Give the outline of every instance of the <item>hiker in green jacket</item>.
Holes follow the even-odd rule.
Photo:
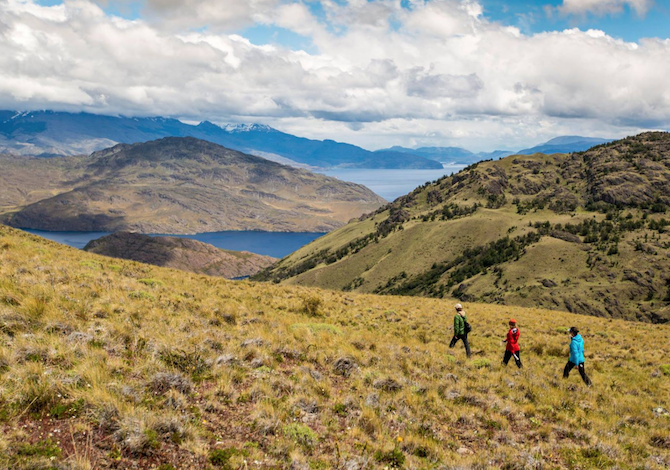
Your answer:
[[[470,326],[467,320],[466,314],[461,304],[460,303],[455,305],[456,313],[454,317],[454,336],[451,341],[449,347],[453,348],[458,341],[462,340],[465,347],[467,357],[471,357],[471,352],[468,337]]]

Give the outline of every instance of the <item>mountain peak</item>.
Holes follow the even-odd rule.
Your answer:
[[[231,133],[256,132],[272,132],[276,130],[271,127],[263,124],[251,123],[253,124],[229,124],[223,127],[224,130]]]

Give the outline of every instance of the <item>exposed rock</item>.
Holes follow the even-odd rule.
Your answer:
[[[473,455],[474,453],[473,451],[465,447],[459,447],[456,452],[460,455]]]
[[[370,393],[366,398],[365,402],[366,406],[372,407],[373,408],[379,406],[379,395],[376,393]]]
[[[664,408],[662,407],[657,407],[652,410],[655,416],[666,416],[670,415],[670,412]]]
[[[550,236],[559,239],[569,242],[574,243],[582,243],[582,241],[578,235],[563,231],[559,230],[553,230],[550,232]]]
[[[455,383],[458,382],[458,376],[454,374],[450,373],[447,373],[444,378],[446,381],[450,381]]]
[[[554,281],[547,279],[543,279],[541,282],[544,287],[549,288],[556,287],[557,285]]]

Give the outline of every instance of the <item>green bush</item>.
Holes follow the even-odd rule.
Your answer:
[[[209,458],[210,463],[215,466],[225,470],[232,470],[233,468],[230,463],[230,459],[234,456],[240,455],[240,451],[234,448],[228,448],[226,449],[216,449],[211,452]]]
[[[473,364],[475,368],[480,369],[485,368],[489,368],[491,364],[490,360],[484,358],[480,358],[473,361]]]
[[[387,464],[391,468],[402,468],[405,462],[405,456],[401,450],[397,447],[393,449],[385,452],[380,450],[376,451],[374,455],[374,459],[379,463]]]
[[[24,444],[17,449],[17,455],[22,456],[39,456],[51,458],[52,457],[57,458],[61,456],[61,449],[50,439],[40,441],[34,444]]]
[[[311,449],[314,445],[316,443],[317,437],[313,430],[306,426],[298,423],[292,423],[283,427],[284,435],[293,440],[304,448]]]
[[[323,302],[321,298],[316,296],[311,296],[303,298],[303,312],[310,316],[321,316],[320,309]]]

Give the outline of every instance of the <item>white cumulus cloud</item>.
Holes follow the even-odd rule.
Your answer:
[[[487,19],[474,0],[410,0],[408,9],[395,0],[322,2],[323,16],[317,16],[304,2],[171,0],[161,6],[150,4],[170,23],[168,28],[152,19],[128,20],[106,14],[97,3],[86,0],[69,0],[56,7],[44,7],[31,0],[0,0],[0,109],[49,109],[146,116],[157,115],[220,122],[261,122],[308,137],[340,139],[375,148],[399,144],[464,145],[475,149],[518,148],[561,134],[586,134],[616,137],[646,128],[670,127],[670,39],[645,39],[635,43],[616,39],[601,31],[576,29],[528,35]],[[239,21],[283,28],[308,37],[315,46],[309,51],[292,50],[280,45],[255,45],[241,35],[222,29]],[[216,28],[194,28],[206,15],[219,21]],[[224,13],[206,9],[224,4],[231,6]]]
[[[644,16],[652,6],[654,2],[653,0],[563,0],[563,4],[558,7],[559,11],[566,14],[573,14],[582,15],[588,13],[593,13],[597,15],[603,15],[617,13],[621,12],[627,6],[636,11],[637,15]]]

